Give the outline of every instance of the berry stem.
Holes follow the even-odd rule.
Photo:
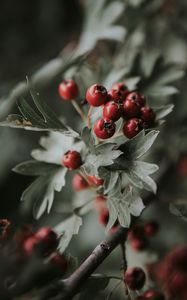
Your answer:
[[[90,106],[88,111],[87,120],[87,124],[88,128],[91,128],[91,116],[93,107],[91,106]]]
[[[83,121],[86,122],[86,118],[87,120],[86,116],[78,104],[75,100],[72,100],[71,102],[73,106],[77,112],[80,116]]]

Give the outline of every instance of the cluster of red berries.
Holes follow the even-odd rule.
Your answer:
[[[18,246],[23,252],[26,256],[30,257],[31,255],[35,255],[39,254],[40,255],[44,258],[46,257],[50,257],[50,264],[57,267],[62,273],[65,273],[67,269],[68,265],[67,261],[64,255],[59,253],[57,249],[59,243],[59,239],[57,235],[49,226],[41,227],[38,231],[34,232],[30,226],[24,226],[23,228],[14,235],[14,240],[17,244]]]
[[[139,267],[133,267],[127,269],[124,274],[124,281],[130,290],[134,291],[141,290],[145,284],[146,280],[146,276],[144,271]],[[152,289],[149,289],[143,293],[143,295],[137,297],[133,300],[165,300],[165,298],[163,294],[159,292]]]
[[[126,85],[122,82],[118,82],[113,85],[111,90],[107,91],[105,87],[100,84],[95,84],[91,86],[87,89],[86,96],[86,100],[91,106],[96,107],[103,106],[103,117],[95,122],[93,129],[97,137],[103,139],[107,139],[113,136],[115,132],[116,128],[115,122],[119,120],[122,116],[125,121],[123,127],[123,132],[126,137],[131,138],[138,134],[142,129],[146,129],[154,126],[155,118],[155,113],[150,107],[146,105],[146,101],[145,96],[135,91],[129,91]],[[59,93],[62,98],[66,100],[70,100],[74,99],[79,95],[79,91],[78,86],[74,80],[65,80],[60,83],[59,88]]]
[[[182,300],[187,300],[187,246],[185,245],[183,246],[179,246],[170,251],[166,256],[163,261],[156,266],[155,274],[157,279],[162,286],[166,293],[171,297]]]
[[[0,256],[4,271],[1,272],[0,295],[0,299],[13,299],[14,292],[17,293],[22,293],[22,285],[24,285],[24,292],[28,292],[37,286],[43,286],[46,282],[50,282],[55,279],[60,278],[66,273],[70,263],[66,256],[60,253],[57,248],[59,243],[59,239],[56,233],[48,226],[42,227],[36,231],[29,225],[23,225],[20,229],[15,231],[13,224],[9,221],[3,218],[0,222]],[[27,274],[24,279],[23,277],[24,272],[29,273],[29,277]],[[35,267],[30,268],[32,262]],[[15,285],[17,289],[14,289]]]
[[[143,225],[135,225],[131,228],[128,231],[128,239],[130,243],[130,244],[134,250],[143,250],[147,248],[149,244],[149,238],[153,237],[158,231],[159,230],[159,226],[157,222],[153,221],[149,221],[151,222],[147,222]]]

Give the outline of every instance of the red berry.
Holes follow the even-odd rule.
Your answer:
[[[187,273],[187,247],[186,245],[184,246],[179,246],[175,248],[166,256],[165,260],[167,264],[169,272],[168,270],[168,274],[169,273],[173,270],[186,271]]]
[[[78,174],[75,174],[72,180],[72,185],[74,189],[74,190],[78,191],[88,188],[89,184],[88,183],[82,175],[77,173]]]
[[[168,279],[167,277],[164,283],[164,288],[168,294],[169,295],[175,297],[173,296],[178,296],[183,294],[186,289],[187,285],[187,273],[179,271],[180,272],[174,272],[170,274],[168,274]]]
[[[99,106],[103,105],[107,100],[108,95],[107,91],[105,87],[99,84],[95,84],[91,86],[90,86],[87,91],[86,94],[86,98],[89,104],[96,107]]]
[[[130,244],[133,249],[139,251],[147,249],[148,245],[149,245],[148,241],[145,237],[139,238],[141,237],[136,237],[138,238],[135,238],[131,240],[130,239]]]
[[[87,178],[88,181],[91,186],[102,186],[104,183],[104,179],[98,177],[94,175],[88,175]]]
[[[93,128],[96,135],[98,137],[102,139],[106,139],[112,137],[114,135],[116,127],[115,123],[111,120],[109,119],[100,119],[96,121]]]
[[[158,232],[159,228],[159,224],[157,222],[153,221],[149,222],[147,222],[144,226],[144,231],[146,236],[151,237],[153,236]]]
[[[144,238],[144,227],[141,225],[134,225],[133,227],[128,230],[128,239],[131,240],[137,238]]]
[[[82,164],[82,160],[81,156],[79,152],[72,150],[67,151],[64,155],[63,160],[63,162],[64,166],[70,169],[78,169]]]
[[[23,226],[17,231],[16,232],[13,238],[15,242],[19,245],[22,245],[25,240],[30,237],[34,236],[34,234],[32,226],[28,224],[27,224]]]
[[[138,117],[140,112],[140,108],[139,106],[134,100],[128,99],[128,95],[123,103],[123,107],[124,117],[128,119],[136,117]]]
[[[66,80],[62,81],[59,85],[59,94],[62,98],[66,100],[70,100],[74,99],[78,96],[79,92],[78,87],[75,81],[73,80]]]
[[[157,291],[150,289],[151,290],[147,290],[143,295],[144,299],[147,300],[165,300],[165,298],[163,294]]]
[[[108,97],[109,101],[113,101],[115,102],[122,103],[123,99],[123,94],[119,91],[121,90],[116,89],[112,89],[108,91]]]
[[[122,95],[124,98],[129,92],[129,91],[126,85],[122,82],[118,82],[118,83],[113,84],[112,89],[118,90]]]
[[[51,258],[50,261],[53,265],[54,266],[59,270],[64,273],[66,272],[68,267],[68,263],[66,257],[62,254],[61,254],[58,252],[54,253],[53,253]]]
[[[123,128],[123,132],[126,137],[131,138],[132,138],[138,134],[142,129],[142,120],[137,118],[133,118],[129,120],[124,124]]]
[[[99,221],[102,225],[106,226],[108,222],[109,218],[109,212],[107,208],[105,208],[101,210],[99,214]]]
[[[140,290],[144,286],[146,278],[145,273],[141,268],[138,267],[128,268],[124,275],[124,278],[125,282],[131,290]]]
[[[112,121],[117,121],[122,115],[123,111],[123,107],[122,104],[112,101],[107,102],[104,106],[103,111],[103,117],[107,119],[114,120]]]
[[[151,108],[147,106],[145,106],[141,108],[140,113],[140,117],[145,124],[146,127],[153,126],[155,121],[155,114]]]
[[[23,249],[27,255],[29,255],[33,253],[36,249],[38,244],[38,240],[35,236],[31,236],[24,240],[23,247]]]
[[[141,94],[138,92],[132,92],[128,94],[126,98],[126,100],[130,100],[135,102],[139,107],[141,107],[145,106],[146,102],[145,96]]]
[[[36,232],[35,237],[37,239],[41,249],[43,253],[48,254],[55,250],[57,248],[58,244],[58,239],[57,235],[50,227],[46,226],[41,228]]]

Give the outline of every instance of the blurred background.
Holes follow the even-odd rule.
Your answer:
[[[32,73],[49,60],[57,56],[64,47],[70,42],[76,42],[79,36],[81,30],[83,18],[83,9],[80,1],[75,0],[65,1],[66,0],[28,1],[20,0],[12,2],[11,0],[2,0],[0,4],[0,34],[1,38],[0,55],[0,96],[3,97],[13,88],[16,83],[23,80]],[[30,151],[37,143],[39,135],[18,130],[3,129],[0,129],[1,154],[0,173],[0,192],[1,196],[0,211],[0,218],[6,217],[12,219],[17,222],[17,215],[19,200],[22,192],[32,179],[17,175],[11,171],[12,167],[30,157]],[[51,90],[47,89],[46,94],[47,98],[52,100]],[[11,110],[15,112],[15,105]]]
[[[187,87],[186,83],[187,49],[187,5],[186,0],[165,0],[127,1],[119,1],[127,5],[118,23],[127,28],[128,34],[128,42],[119,44],[115,46],[109,42],[109,48],[112,53],[120,49],[124,49],[123,60],[127,60],[125,51],[129,46],[141,50],[145,50],[147,54],[154,51],[162,54],[167,62],[176,63],[184,68],[184,77],[176,84],[180,90],[180,94],[172,96],[171,102],[176,104],[176,112],[170,117],[162,137],[169,138],[165,151],[167,157],[167,151],[173,159],[172,167],[162,186],[162,203],[153,203],[143,214],[142,219],[155,219],[162,225],[158,235],[151,243],[149,253],[131,253],[130,259],[134,265],[156,260],[157,253],[161,256],[174,246],[178,244],[187,243],[186,224],[183,219],[187,218],[186,200],[187,196],[187,166],[182,165],[184,169],[183,176],[176,172],[180,157],[186,157],[187,153],[186,132],[187,122]],[[59,55],[62,49],[69,44],[73,45],[77,43],[84,26],[85,12],[84,1],[72,0],[34,0],[30,1],[20,0],[15,1],[7,0],[0,0],[0,102],[19,81],[23,81],[26,77],[32,74],[45,63]],[[6,128],[0,128],[0,218],[8,218],[16,224],[27,222],[35,222],[31,214],[27,215],[20,214],[20,198],[23,191],[33,179],[13,173],[11,170],[16,164],[29,159],[31,150],[38,147],[38,140],[42,134]],[[82,260],[90,251],[104,236],[104,229],[97,221],[96,213],[89,213],[85,219],[80,236],[74,238],[70,246],[70,253]],[[61,106],[56,91],[60,78],[57,78],[52,85],[46,87],[43,91],[43,95],[54,109],[58,111]],[[101,268],[101,272],[118,273],[119,269],[119,251],[115,251]],[[182,199],[182,203],[174,215],[169,212],[168,205],[171,196],[175,195],[177,199]],[[65,104],[63,113],[74,122],[75,112]],[[62,194],[56,196],[58,210]],[[71,195],[70,178],[68,182],[69,188],[66,198]],[[105,44],[101,45],[101,53],[105,56]],[[9,112],[16,112],[16,105],[13,105]],[[93,234],[89,234],[92,227]],[[137,67],[136,73],[140,72]],[[163,154],[159,151],[158,156]],[[178,218],[177,214],[183,218]]]

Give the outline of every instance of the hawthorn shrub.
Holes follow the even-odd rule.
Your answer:
[[[2,265],[0,289],[1,299],[55,300],[66,299],[146,299],[157,300],[174,299],[187,300],[187,253],[185,237],[179,238],[180,227],[186,230],[185,224],[178,217],[186,221],[187,215],[186,203],[187,145],[185,137],[187,112],[186,107],[186,43],[181,32],[186,33],[186,21],[187,9],[185,1],[153,1],[145,0],[130,1],[88,0],[83,3],[85,20],[82,32],[77,43],[64,48],[58,57],[48,62],[25,81],[18,83],[0,103],[1,113],[7,116],[0,121],[0,126],[36,132],[41,135],[38,149],[31,150],[31,159],[17,164],[13,169],[14,173],[31,177],[31,182],[21,195],[21,213],[26,216],[31,210],[36,221],[31,224],[25,222],[19,229],[11,220],[0,219],[0,257]],[[58,109],[43,96],[45,89],[55,88],[53,100],[57,103]],[[106,275],[102,271],[103,263],[108,256],[113,257],[116,267],[104,268]],[[104,240],[99,242],[98,231],[102,233]],[[89,243],[96,246],[95,250],[87,247]],[[85,258],[78,254],[81,248]],[[180,30],[180,36],[176,28],[176,23]]]

